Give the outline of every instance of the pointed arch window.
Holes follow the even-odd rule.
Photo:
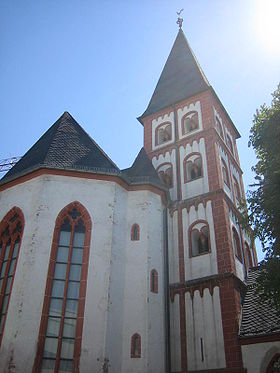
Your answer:
[[[203,177],[202,158],[200,153],[192,153],[184,159],[184,183],[189,182],[200,178]]]
[[[184,116],[182,120],[182,134],[185,135],[190,133],[198,129],[199,127],[199,123],[198,112],[196,111],[191,111]]]
[[[135,333],[131,338],[131,358],[141,358],[141,336],[137,333]]]
[[[150,279],[150,291],[154,293],[158,293],[158,273],[154,268],[151,272]]]
[[[233,144],[231,139],[229,135],[227,133],[227,144],[232,154],[234,154],[233,148]]]
[[[77,371],[79,363],[83,323],[86,288],[91,227],[91,222],[89,214],[81,204],[74,202],[69,205],[61,211],[56,221],[50,259],[47,282],[40,329],[37,356],[35,362],[34,372],[48,373],[67,372]]]
[[[140,240],[140,229],[139,225],[135,223],[135,225],[134,223],[131,229],[131,239],[132,241],[136,241]]]
[[[216,123],[216,127],[219,134],[224,141],[224,139],[223,128],[221,122],[218,118],[217,115],[215,119]]]
[[[233,180],[234,188],[235,196],[237,204],[240,205],[241,201],[241,195],[240,191],[239,184],[236,178],[233,175]]]
[[[245,249],[246,257],[247,265],[247,269],[251,268],[253,265],[252,261],[252,257],[251,255],[249,246],[247,242],[245,242]]]
[[[242,262],[242,256],[240,243],[240,239],[238,234],[235,228],[234,227],[232,228],[233,244],[234,252],[237,258]]]
[[[13,283],[21,242],[23,232],[24,220],[23,215],[20,209],[14,207],[3,219],[0,224],[0,345],[2,340],[9,302],[12,290]]]
[[[156,144],[156,145],[160,145],[171,140],[172,136],[171,129],[171,123],[167,122],[166,122],[157,127],[155,132]]]
[[[226,184],[226,185],[230,190],[230,182],[228,168],[224,160],[222,158],[222,172],[224,184]]]
[[[266,373],[279,373],[280,371],[280,354],[278,353],[276,353],[271,360],[266,370]]]
[[[190,255],[191,257],[198,256],[202,254],[206,254],[210,252],[210,245],[209,228],[207,222],[203,221],[198,221],[190,227],[190,237],[189,235],[190,243],[190,248],[191,246]]]

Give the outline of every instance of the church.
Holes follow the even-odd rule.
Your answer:
[[[179,24],[178,34],[147,108],[138,119],[144,130],[144,145],[130,168],[121,170],[83,129],[67,111],[62,115],[0,181],[0,373],[171,373],[188,372],[239,373],[276,372],[280,362],[280,318],[274,311],[256,301],[253,290],[258,271],[255,247],[248,234],[239,224],[239,209],[244,191],[236,141],[240,134],[203,72]]]

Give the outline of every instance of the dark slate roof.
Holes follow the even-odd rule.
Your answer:
[[[242,317],[239,334],[239,338],[255,337],[260,336],[267,335],[280,332],[280,316],[273,307],[266,302],[260,302],[259,297],[255,293],[256,284],[256,280],[261,270],[260,267],[255,267],[250,270],[248,275],[247,282],[247,291],[244,302],[242,312]]]
[[[167,189],[159,177],[148,156],[144,148],[142,148],[138,154],[132,166],[129,168],[122,171],[122,175],[131,183],[150,183],[156,185],[162,189],[167,190]]]
[[[210,86],[196,58],[187,41],[187,40],[181,28],[179,31],[173,46],[163,70],[152,97],[146,110],[141,117],[145,117],[173,104],[192,96],[205,90]]]
[[[40,168],[68,169],[82,171],[90,171],[112,173],[118,173],[119,169],[117,167],[96,143],[83,129],[67,111],[42,135],[42,136],[1,180],[1,183],[3,183]]]

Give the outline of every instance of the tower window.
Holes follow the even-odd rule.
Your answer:
[[[134,241],[138,241],[140,238],[140,228],[138,224],[133,224],[132,228],[131,229],[131,240]]]
[[[194,131],[198,129],[199,127],[199,123],[198,114],[196,111],[192,111],[188,113],[187,114],[183,119],[182,122],[182,131],[183,135],[185,135]]]
[[[141,358],[141,336],[137,333],[135,333],[131,338],[131,358]]]
[[[162,181],[166,186],[168,188],[172,188],[173,186],[173,169],[171,163],[165,163],[167,164],[160,165],[160,166],[157,170],[158,174]]]
[[[191,232],[191,256],[196,256],[210,252],[209,227],[203,222],[199,222],[201,223],[197,223],[192,227]]]
[[[241,202],[241,195],[238,181],[237,180],[234,176],[233,179],[234,189],[236,201],[239,205]]]
[[[150,291],[154,293],[158,293],[158,273],[154,268],[151,272],[150,279]]]
[[[202,167],[202,159],[200,154],[199,153],[195,153],[190,155],[184,160],[185,165],[184,170],[185,168],[185,182],[187,182],[195,180],[202,177],[203,176]]]
[[[156,145],[158,145],[162,144],[171,140],[171,123],[167,123],[169,122],[162,124],[156,128]]]
[[[247,269],[251,268],[253,266],[252,261],[252,259],[249,246],[247,242],[245,242],[245,248],[247,263]]]
[[[22,236],[23,230],[23,225],[24,221],[22,212],[18,208],[14,207],[3,219],[0,224],[0,345],[2,340],[6,318],[8,311],[8,306],[10,297],[12,290],[13,281],[15,273]]]
[[[233,148],[233,144],[231,139],[229,135],[227,133],[227,144],[232,154],[234,154]]]
[[[91,226],[90,218],[87,212],[78,202],[74,202],[62,210],[57,219],[53,238],[47,283],[39,336],[38,350],[34,368],[36,373],[77,371],[80,355],[86,286]]]
[[[229,189],[230,187],[230,182],[228,170],[227,166],[224,160],[222,158],[222,170],[223,180],[225,184],[226,184]]]
[[[235,228],[232,228],[233,242],[233,244],[234,252],[237,258],[242,262],[242,258],[240,242],[239,236]]]
[[[218,132],[222,139],[224,139],[224,137],[222,125],[220,121],[216,115],[215,121],[216,119],[216,127]]]

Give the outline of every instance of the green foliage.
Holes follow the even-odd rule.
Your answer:
[[[262,243],[263,250],[266,254],[262,264],[264,269],[258,281],[259,285],[258,292],[264,294],[280,311],[280,83],[277,89],[272,95],[273,99],[270,107],[263,105],[255,114],[250,134],[249,146],[254,147],[258,161],[256,165],[252,168],[255,173],[255,184],[251,186],[252,190],[247,195],[249,211],[248,218],[253,227],[255,236],[259,238]]]

